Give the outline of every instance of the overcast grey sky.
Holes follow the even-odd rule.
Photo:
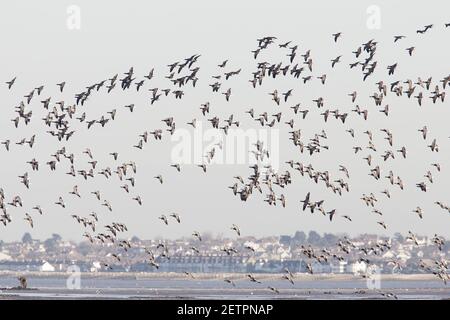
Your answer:
[[[5,82],[17,75],[16,85],[9,92],[4,84],[0,87],[1,105],[0,140],[10,139],[14,142],[37,133],[35,148],[13,146],[10,153],[1,148],[0,187],[4,188],[8,202],[19,193],[24,201],[24,208],[7,208],[14,221],[5,228],[0,226],[0,240],[20,239],[24,232],[30,232],[34,238],[45,238],[56,232],[69,239],[79,239],[84,231],[69,215],[87,216],[92,210],[98,213],[103,224],[113,221],[126,223],[130,231],[125,236],[137,235],[142,238],[190,236],[193,230],[234,236],[229,227],[235,222],[241,227],[243,235],[274,235],[313,230],[322,232],[375,233],[413,232],[449,236],[450,215],[435,205],[434,201],[450,202],[449,102],[432,104],[427,97],[420,109],[415,100],[388,95],[386,99],[391,108],[390,117],[383,116],[369,97],[376,89],[375,82],[433,77],[433,83],[449,74],[448,55],[450,32],[443,24],[450,22],[450,3],[445,1],[410,2],[406,1],[225,1],[46,1],[4,1],[0,5],[0,31],[2,42],[0,82]],[[300,128],[308,139],[323,129],[328,133],[330,150],[311,157],[298,151],[288,139],[289,127],[280,124],[279,158],[281,162],[293,159],[340,178],[339,163],[350,170],[350,193],[339,196],[291,170],[293,183],[282,191],[287,199],[287,208],[268,206],[263,195],[255,195],[243,203],[226,187],[233,184],[235,175],[249,176],[248,165],[213,165],[205,175],[196,166],[184,166],[180,175],[170,166],[173,144],[167,134],[160,143],[151,140],[142,151],[132,148],[142,131],[165,128],[160,119],[173,115],[178,127],[193,131],[186,123],[194,118],[202,119],[199,108],[206,100],[211,102],[210,117],[217,115],[221,120],[233,113],[243,128],[259,127],[245,112],[252,106],[258,113],[283,111],[285,122],[294,116],[296,129]],[[154,66],[155,78],[140,92],[115,90],[109,95],[104,91],[92,97],[82,111],[86,111],[89,119],[97,118],[114,108],[118,109],[117,120],[102,128],[97,126],[87,132],[84,124],[74,126],[79,132],[67,143],[59,144],[47,134],[42,122],[44,111],[36,98],[26,110],[34,110],[30,126],[13,128],[14,108],[26,94],[39,85],[47,86],[39,99],[51,96],[53,102],[64,100],[71,104],[75,93],[83,91],[86,86],[128,71],[133,66],[139,81]],[[327,84],[323,87],[317,80],[305,85],[291,77],[267,80],[262,87],[253,90],[248,82],[256,68],[251,52],[257,45],[256,39],[268,35],[278,37],[279,43],[289,41],[298,45],[301,55],[310,48],[314,62],[313,76],[328,74]],[[115,176],[108,180],[101,176],[87,182],[80,177],[74,179],[67,176],[67,161],[51,173],[45,165],[52,153],[63,146],[76,155],[75,169],[87,168],[87,158],[80,153],[87,147],[91,148],[102,169],[133,160],[137,163],[136,187],[126,196]],[[169,87],[167,64],[183,59],[199,53],[199,80],[196,88],[186,88],[183,100],[163,99],[150,107],[148,87]],[[380,165],[384,177],[391,169],[405,181],[405,191],[389,185],[387,178],[376,181],[368,176],[369,168],[362,158],[369,150],[354,155],[352,149],[354,145],[367,146],[366,130],[374,131],[374,141],[379,149],[374,162]],[[352,105],[347,94],[355,90],[360,94],[359,105],[369,109],[369,121],[365,122],[352,112],[346,124],[331,120],[325,125],[311,99],[325,97],[326,108],[350,112]],[[372,38],[379,42],[377,51],[378,69],[364,84],[361,80],[361,73],[350,71],[347,64],[356,61],[351,52]],[[325,199],[325,209],[336,208],[339,215],[348,214],[354,220],[350,223],[340,217],[331,223],[325,216],[300,211],[300,202],[309,190],[314,200]],[[221,91],[231,87],[233,91],[231,101],[227,103],[222,95],[213,94],[208,86],[219,71],[217,64],[229,58],[226,72],[242,68],[242,73],[223,84]],[[286,52],[274,46],[260,54],[258,61],[287,64]],[[383,162],[379,155],[384,150],[399,148],[404,145],[408,150],[408,158]],[[360,199],[362,193],[376,193],[383,217],[376,216]],[[72,5],[80,7],[81,30],[69,30],[67,8]],[[267,94],[275,89],[283,92],[294,89],[290,102],[277,107]],[[39,203],[45,212],[42,217],[35,215],[35,227],[31,230],[22,217]],[[371,16],[366,9],[373,5],[380,9],[380,29],[369,29],[366,22]],[[433,172],[435,180],[427,193],[421,192],[414,184],[423,181],[427,169]],[[312,110],[305,121],[294,115],[289,107],[299,102]],[[178,211],[183,223],[166,226],[156,217]],[[89,193],[101,189],[104,198],[110,200],[114,210],[110,213]],[[389,148],[379,128],[389,128],[394,136],[394,148]],[[27,191],[16,176],[30,172],[31,188]],[[26,163],[34,157],[41,162],[40,172],[32,172]],[[432,153],[426,146],[435,137],[440,147],[439,153]],[[387,78],[386,65],[399,63],[395,76]],[[424,35],[417,35],[415,31],[427,24],[435,24],[434,28]],[[429,138],[424,142],[417,130],[425,125],[429,128]],[[77,183],[83,198],[79,200],[68,194]],[[342,54],[342,63],[332,70],[330,60]],[[68,207],[63,210],[53,204],[62,195]],[[411,211],[420,205],[425,213],[422,221]],[[442,164],[442,172],[438,174],[430,167],[435,161]],[[387,187],[392,191],[392,199],[387,199],[379,192]],[[67,81],[64,93],[58,93],[56,82]],[[140,207],[130,198],[139,194],[145,203]],[[338,43],[334,43],[331,35],[337,31],[344,34]],[[392,36],[401,34],[408,37],[394,45]],[[137,106],[132,114],[121,106],[132,103]],[[417,47],[413,57],[409,57],[405,49],[411,46]],[[357,136],[352,140],[345,131],[354,127]],[[152,177],[161,173],[165,180],[162,186]],[[114,162],[109,152],[119,151],[119,162]],[[389,225],[386,232],[375,221],[384,221]]]

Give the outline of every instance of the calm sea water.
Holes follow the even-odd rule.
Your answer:
[[[265,280],[260,284],[251,282],[245,279],[235,280],[236,287],[217,279],[209,280],[187,279],[164,279],[102,278],[80,277],[80,289],[71,289],[78,284],[70,281],[67,285],[67,278],[59,277],[28,277],[28,286],[34,290],[3,290],[0,295],[4,297],[14,298],[72,298],[105,299],[111,298],[122,299],[128,298],[145,299],[180,298],[201,299],[205,298],[220,299],[257,299],[261,298],[306,299],[364,299],[383,298],[380,292],[393,292],[401,299],[450,299],[450,286],[438,280],[384,280],[379,283],[379,287],[372,290],[374,285],[362,280],[321,280],[295,281],[295,285],[283,280]],[[5,288],[17,286],[19,281],[13,276],[0,277],[0,287]],[[279,289],[279,295],[268,289],[269,286]]]

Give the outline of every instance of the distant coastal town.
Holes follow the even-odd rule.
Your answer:
[[[434,268],[447,263],[445,258],[449,255],[450,242],[445,240],[437,245],[434,237],[419,236],[412,238],[398,233],[391,237],[384,237],[367,234],[354,237],[326,233],[322,235],[314,231],[307,233],[299,231],[292,235],[286,235],[257,238],[253,237],[225,238],[204,234],[202,241],[194,238],[182,238],[174,240],[155,239],[151,240],[143,240],[133,237],[120,243],[123,250],[118,253],[113,248],[117,245],[111,242],[99,243],[65,241],[56,233],[50,238],[42,241],[33,239],[29,233],[25,233],[21,241],[7,243],[0,241],[0,271],[38,272],[65,272],[72,266],[77,266],[81,272],[156,272],[203,273],[279,273],[286,269],[298,273],[337,274],[365,274],[369,267],[376,267],[378,273],[393,274],[432,273]],[[149,253],[154,257],[149,261]]]

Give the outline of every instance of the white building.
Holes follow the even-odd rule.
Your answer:
[[[1,252],[0,253],[0,261],[10,261],[12,259],[11,256],[8,255],[8,254]]]
[[[331,272],[334,273],[345,273],[346,271],[347,261],[340,261],[336,264],[331,264]]]
[[[358,261],[351,264],[347,265],[347,272],[355,274],[366,273],[367,269],[367,264],[363,261]]]
[[[44,262],[41,266],[40,269],[41,272],[53,272],[55,271],[55,267],[50,264],[49,262],[45,261]]]
[[[100,262],[96,261],[92,263],[92,267],[90,269],[91,272],[97,272],[101,269],[101,265]]]

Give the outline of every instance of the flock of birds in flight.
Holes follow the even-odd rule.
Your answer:
[[[154,68],[142,78],[138,78],[132,66],[122,77],[117,74],[110,78],[92,84],[76,95],[73,103],[68,100],[53,101],[51,97],[41,98],[45,92],[44,85],[31,89],[14,108],[16,115],[11,121],[17,130],[34,120],[31,105],[37,98],[46,115],[41,119],[48,130],[13,143],[10,139],[1,139],[5,152],[14,152],[15,148],[28,145],[31,149],[44,133],[64,144],[68,144],[76,131],[73,127],[78,123],[84,124],[87,130],[97,127],[104,127],[118,118],[120,112],[126,109],[131,113],[137,107],[133,104],[110,110],[99,118],[90,118],[84,108],[90,97],[115,90],[135,90],[140,93],[154,77]],[[264,201],[273,206],[279,204],[284,208],[287,204],[287,199],[281,191],[292,182],[291,176],[297,171],[303,176],[339,195],[349,191],[350,168],[339,164],[339,177],[296,160],[287,160],[288,170],[277,172],[269,165],[262,165],[264,159],[270,158],[270,153],[262,141],[258,141],[251,152],[259,162],[250,167],[252,171],[246,179],[237,174],[229,187],[241,201],[247,201],[257,191],[265,196]],[[137,177],[137,165],[133,160],[121,162],[118,152],[109,153],[115,163],[114,168],[108,167],[99,168],[93,149],[86,148],[81,155],[71,154],[66,146],[62,146],[46,160],[31,159],[25,163],[31,171],[17,177],[27,190],[32,188],[33,173],[45,166],[51,171],[61,170],[74,179],[81,176],[84,181],[101,176],[116,181],[125,194],[142,206],[144,198],[139,195],[131,196]],[[327,83],[327,74],[314,74],[315,59],[310,49],[300,53],[300,48],[292,42],[277,43],[277,37],[267,36],[257,40],[257,48],[251,52],[257,63],[249,82],[253,88],[260,87],[267,78],[292,77],[305,85],[311,81],[319,81],[324,87]],[[281,106],[278,113],[264,112],[260,113],[252,108],[244,112],[260,126],[272,128],[284,124],[288,126],[291,143],[301,153],[311,156],[329,149],[327,133],[324,129],[308,139],[296,126],[297,118],[308,119],[314,107],[306,107],[299,103],[292,105],[294,88],[284,90],[274,90],[268,94],[275,106]],[[368,150],[369,154],[362,159],[369,167],[368,174],[376,180],[386,181],[386,187],[379,196],[372,192],[362,194],[361,199],[379,218],[378,225],[385,230],[389,227],[382,219],[383,213],[375,207],[381,196],[391,198],[389,187],[403,190],[406,186],[403,178],[391,170],[385,170],[382,165],[395,157],[408,158],[408,149],[404,146],[395,144],[393,134],[386,128],[380,132],[386,141],[385,146],[375,145],[373,137],[378,133],[367,130],[362,133],[367,136],[367,145],[352,147],[355,155]],[[418,107],[429,103],[440,104],[445,102],[446,90],[450,84],[450,74],[438,79],[431,77],[390,81],[379,80],[376,84],[371,98],[379,112],[389,117],[391,110],[385,99],[391,95],[405,99],[414,100]],[[198,62],[201,55],[195,54],[183,60],[169,64],[166,77],[172,84],[167,88],[148,88],[151,106],[172,96],[176,99],[182,99],[188,87],[197,87],[199,69]],[[84,237],[91,242],[116,244],[118,252],[112,253],[109,259],[117,260],[102,263],[106,269],[112,269],[114,263],[121,263],[123,253],[133,246],[131,242],[120,238],[120,234],[128,230],[124,223],[114,222],[106,225],[98,232],[101,216],[93,212],[87,216],[72,215],[75,221],[85,228]],[[307,266],[309,272],[313,273],[312,263],[316,261],[320,263],[334,259],[343,261],[349,252],[356,249],[362,253],[360,260],[370,263],[370,255],[378,255],[390,249],[391,244],[386,241],[372,246],[358,247],[345,237],[338,242],[339,252],[332,252],[325,248],[319,252],[311,247],[302,247],[302,254],[310,261]],[[318,110],[323,122],[336,121],[346,125],[353,114],[365,120],[369,119],[369,110],[358,104],[359,92],[348,92],[349,100],[353,105],[351,110],[332,109],[323,97],[318,97],[311,102]],[[8,190],[0,188],[0,223],[6,228],[13,218],[8,212],[10,208],[31,208],[23,213],[23,219],[33,228],[40,215],[46,214],[43,206],[37,204],[31,206],[23,201],[21,195],[8,195]],[[377,41],[372,39],[358,47],[350,55],[355,59],[347,67],[360,73],[363,81],[369,81],[380,64],[377,60]],[[223,95],[226,102],[233,100],[233,90],[226,85],[229,78],[241,76],[241,68],[227,71],[228,59],[218,64],[220,74],[213,76],[209,87],[214,94]],[[301,210],[321,213],[330,220],[340,218],[352,221],[350,215],[340,215],[336,208],[325,208],[325,200],[315,198],[309,191],[301,201],[293,204]],[[166,136],[174,133],[177,127],[175,117],[162,118],[163,126],[140,134],[133,148],[142,150],[152,140],[161,140]],[[214,128],[227,134],[229,129],[240,126],[240,121],[234,114],[225,119],[209,115],[213,108],[209,101],[200,105],[199,117],[203,117]],[[99,204],[112,212],[113,207],[100,190],[83,190],[81,183],[74,186],[72,190],[57,196],[51,205],[66,209],[65,197],[82,198],[82,193],[89,193],[98,200]],[[415,187],[425,193],[442,170],[441,163],[435,162],[424,173],[423,180],[415,182]],[[432,266],[421,262],[421,268],[434,274],[445,282],[449,280],[447,261],[438,258]],[[146,250],[149,264],[155,268],[159,268],[156,257],[170,259],[169,249],[163,242],[155,248]],[[424,141],[423,147],[432,152],[438,152],[440,148],[437,140],[429,135],[433,132],[426,126],[417,129],[419,138]],[[264,50],[275,45],[287,58],[286,62],[273,63],[258,60]],[[205,154],[205,162],[197,165],[205,174],[218,149],[223,146],[219,143]],[[166,225],[173,223],[182,223],[182,218],[177,212],[157,217]],[[394,77],[399,63],[384,66],[388,77]],[[446,240],[436,234],[432,240],[440,250]],[[330,60],[332,70],[342,63],[342,54]],[[450,206],[441,201],[435,201],[436,205],[444,211],[450,214]],[[428,25],[416,31],[423,36],[437,26]],[[283,278],[293,284],[295,275],[286,269]],[[411,209],[421,220],[425,214],[421,206]],[[330,41],[341,42],[344,34],[339,32],[332,35]],[[409,47],[404,49],[407,57],[414,56],[416,47]],[[239,253],[235,248],[229,247],[221,249],[228,255]],[[418,245],[417,235],[410,231],[407,239]],[[395,35],[393,41],[396,45],[400,45],[405,35]],[[18,78],[14,78],[5,84],[12,91]],[[358,132],[348,127],[345,132],[353,139]],[[230,227],[239,237],[242,232],[236,223]],[[66,81],[57,84],[60,94],[64,93]],[[182,165],[174,163],[169,166],[181,173]],[[195,117],[185,125],[196,127],[198,121]],[[155,175],[157,183],[164,184],[163,175]],[[193,231],[192,236],[202,241],[201,232]],[[250,273],[247,278],[254,283],[261,283]],[[402,268],[398,261],[391,261],[395,267]],[[289,104],[292,116],[287,115],[289,109],[282,107]],[[224,279],[229,284],[236,286],[232,279]],[[200,254],[200,250],[192,246],[193,253]],[[255,250],[250,246],[246,246],[250,253]],[[275,292],[279,292],[276,288],[268,287]]]

